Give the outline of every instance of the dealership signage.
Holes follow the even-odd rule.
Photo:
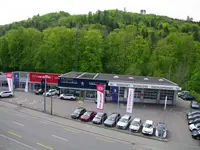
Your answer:
[[[44,73],[30,72],[29,77],[30,82],[34,82],[41,83],[41,80],[46,78],[46,81],[47,83],[58,84],[58,78],[60,75],[61,74],[56,74]]]
[[[127,87],[136,88],[141,88],[152,89],[156,89],[171,90],[181,90],[181,88],[177,86],[169,86],[157,85],[151,84],[153,85],[147,84],[142,84],[130,83],[116,82],[109,82],[108,85],[111,86]]]
[[[103,84],[107,85],[107,81],[101,80],[86,79],[72,78],[59,77],[58,82],[58,86],[63,87],[79,88],[84,89],[94,89],[94,90],[96,89],[96,85],[99,84]]]

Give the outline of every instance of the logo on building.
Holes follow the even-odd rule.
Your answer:
[[[81,82],[81,86],[84,86],[84,82]]]

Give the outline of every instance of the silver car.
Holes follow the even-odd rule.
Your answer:
[[[129,130],[132,132],[139,132],[140,128],[141,130],[142,123],[140,118],[135,118],[131,123],[129,127]]]
[[[131,121],[131,116],[129,115],[124,115],[117,123],[117,128],[120,129],[126,130],[128,128]]]
[[[112,113],[104,122],[104,126],[110,127],[114,127],[119,120],[121,116],[119,113]]]

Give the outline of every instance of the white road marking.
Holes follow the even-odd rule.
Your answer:
[[[34,150],[39,150],[35,148],[23,143],[13,139],[4,135],[0,134],[0,137],[2,137],[16,143],[28,148]]]
[[[64,138],[54,135],[52,135],[52,137],[63,140],[67,142],[68,142],[68,140]]]
[[[12,120],[13,123],[18,125],[21,126],[25,126],[23,124],[13,121]]]

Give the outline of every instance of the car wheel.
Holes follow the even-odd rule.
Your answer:
[[[9,97],[12,97],[12,95],[9,95]]]
[[[200,140],[200,137],[198,136],[195,138],[198,140]]]
[[[71,101],[75,99],[71,98],[70,101],[71,99]]]
[[[61,96],[61,100],[64,100],[63,96],[62,98]]]

